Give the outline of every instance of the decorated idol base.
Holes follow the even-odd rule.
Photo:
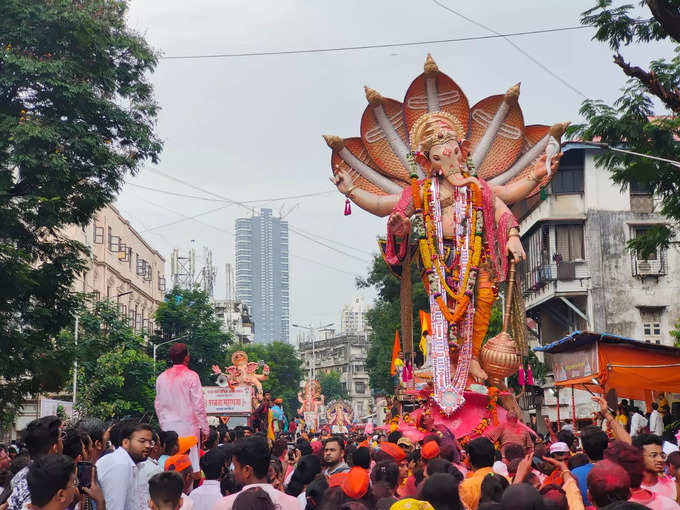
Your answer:
[[[430,397],[412,413],[403,413],[398,421],[394,420],[386,425],[384,429],[397,428],[408,438],[413,441],[419,441],[428,435],[441,431],[446,435],[443,429],[449,431],[463,445],[473,439],[480,436],[506,421],[507,410],[500,406],[500,398],[510,393],[502,392],[495,387],[485,388],[489,392],[469,391],[464,392],[465,404],[448,416],[442,413],[438,405]],[[524,424],[519,424],[534,434],[536,433]]]

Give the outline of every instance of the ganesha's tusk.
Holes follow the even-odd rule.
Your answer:
[[[507,91],[502,102],[475,148],[471,156],[474,167],[478,169],[481,165],[489,151],[500,129],[512,106],[516,104],[518,100],[520,87],[520,83],[517,83]]]

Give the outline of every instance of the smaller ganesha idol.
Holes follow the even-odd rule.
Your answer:
[[[321,391],[320,383],[316,379],[312,380],[305,380],[303,390],[298,392],[298,400],[302,406],[298,409],[298,413],[304,418],[305,422],[310,429],[316,429],[318,425],[318,415],[319,407],[323,405],[325,398]]]
[[[222,387],[229,386],[232,390],[238,386],[249,386],[256,389],[255,395],[258,399],[262,399],[262,386],[261,381],[267,380],[270,371],[269,367],[262,359],[258,362],[248,362],[248,355],[243,351],[235,351],[232,356],[232,365],[226,368],[226,374],[222,372],[218,365],[212,365],[213,372],[218,375],[217,384]],[[262,368],[262,374],[255,373],[258,368]]]
[[[333,400],[326,405],[326,417],[332,433],[347,433],[349,425],[353,422],[353,410],[349,402],[342,400]]]

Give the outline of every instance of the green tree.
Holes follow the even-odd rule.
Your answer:
[[[675,324],[675,329],[670,331],[670,333],[674,340],[674,343],[675,347],[680,347],[680,320],[677,320]]]
[[[85,246],[63,237],[65,225],[86,225],[98,209],[111,202],[119,191],[127,174],[134,174],[146,160],[156,161],[162,145],[153,132],[157,111],[149,79],[158,59],[140,34],[134,33],[125,25],[127,2],[102,0],[3,0],[0,4],[0,375],[0,408],[4,416],[12,416],[29,394],[60,390],[66,381],[73,356],[72,349],[59,338],[59,332],[70,324],[81,300],[71,290],[75,276],[84,269]]]
[[[589,99],[583,102],[580,112],[586,122],[571,128],[570,135],[587,140],[597,140],[614,147],[624,145],[627,150],[673,160],[680,160],[680,146],[677,142],[680,118],[680,47],[676,47],[674,58],[656,58],[647,64],[648,70],[626,61],[623,52],[632,44],[646,44],[658,41],[680,42],[680,5],[674,0],[649,0],[640,3],[650,10],[646,17],[634,16],[632,3],[613,8],[611,0],[598,0],[595,7],[582,14],[581,23],[595,26],[594,39],[607,44],[614,53],[614,62],[629,79],[617,100],[610,105],[602,101]],[[628,246],[645,256],[654,252],[658,247],[667,248],[680,219],[680,170],[673,164],[618,152],[604,151],[596,158],[596,163],[610,171],[613,180],[625,188],[631,185],[642,186],[660,198],[659,212],[671,219],[671,225],[657,225],[629,241]]]
[[[190,355],[189,367],[198,373],[203,385],[214,385],[214,377],[211,369],[212,365],[217,364],[224,360],[228,345],[232,342],[230,335],[222,331],[220,321],[216,318],[214,308],[207,293],[197,289],[187,289],[173,288],[166,296],[165,302],[160,304],[155,314],[155,323],[161,330],[152,337],[152,343],[158,343],[180,337],[178,341],[185,343],[188,348]],[[157,348],[157,359],[167,359],[167,353],[172,343]]]
[[[152,414],[155,391],[155,379],[153,375],[153,360],[147,355],[144,339],[136,334],[125,317],[119,315],[116,305],[107,301],[92,302],[89,307],[82,307],[79,313],[79,336],[75,354],[78,364],[78,387],[77,408],[81,413],[107,419],[132,414]],[[73,343],[73,329],[62,332],[61,336]],[[165,365],[161,361],[160,371]]]
[[[87,414],[105,419],[116,418],[128,415],[145,416],[147,421],[151,419],[154,412],[155,386],[155,377],[153,371],[153,360],[141,349],[130,349],[119,346],[97,358],[95,365],[97,376],[89,380],[87,384],[82,385],[81,399],[82,403],[81,407]]]
[[[330,370],[332,371],[317,374],[317,378],[321,386],[322,393],[324,396],[326,402],[336,399],[348,399],[348,394],[347,389],[343,387],[340,378],[340,372],[336,370]]]
[[[375,256],[372,267],[367,278],[358,280],[357,285],[362,288],[374,287],[378,294],[374,307],[367,312],[367,319],[372,330],[369,340],[369,346],[366,363],[370,386],[373,391],[382,391],[388,394],[392,394],[394,390],[390,368],[395,331],[400,329],[401,322],[399,298],[400,290],[399,280],[390,272],[387,265],[381,256]],[[428,299],[419,276],[419,272],[414,261],[411,269],[412,283],[414,345],[418,343],[420,336],[420,324],[418,310],[429,310]]]
[[[283,342],[273,342],[268,344],[260,344],[256,343],[244,345],[231,345],[224,359],[226,367],[231,365],[231,357],[234,352],[242,350],[247,353],[249,362],[264,361],[270,368],[270,373],[268,379],[262,383],[264,390],[271,392],[273,398],[282,398],[286,415],[292,417],[296,415],[299,405],[297,394],[300,389],[300,382],[302,378],[301,362],[293,346]],[[214,384],[214,380],[209,384]]]

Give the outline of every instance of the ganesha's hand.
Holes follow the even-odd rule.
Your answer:
[[[408,235],[410,231],[410,220],[400,212],[395,213],[391,214],[388,221],[388,225],[393,235],[398,238],[402,238]]]
[[[213,373],[217,374],[221,374],[221,370],[219,366],[218,365],[214,365],[210,368],[212,368]]]
[[[512,256],[515,262],[518,263],[522,260],[526,260],[526,255],[520,240],[518,236],[513,236],[508,239],[506,246],[507,253]]]
[[[337,171],[334,175],[330,177],[330,181],[335,185],[342,194],[346,195],[352,185],[352,181],[351,177],[347,171],[336,166]]]
[[[266,363],[263,367],[263,375],[269,375],[270,371],[270,368]]]
[[[542,180],[547,174],[546,162],[547,156],[544,152],[536,161],[533,167],[533,174],[538,180]],[[564,153],[560,152],[552,158],[551,163],[551,174],[554,174],[556,172],[559,165],[559,162]]]

